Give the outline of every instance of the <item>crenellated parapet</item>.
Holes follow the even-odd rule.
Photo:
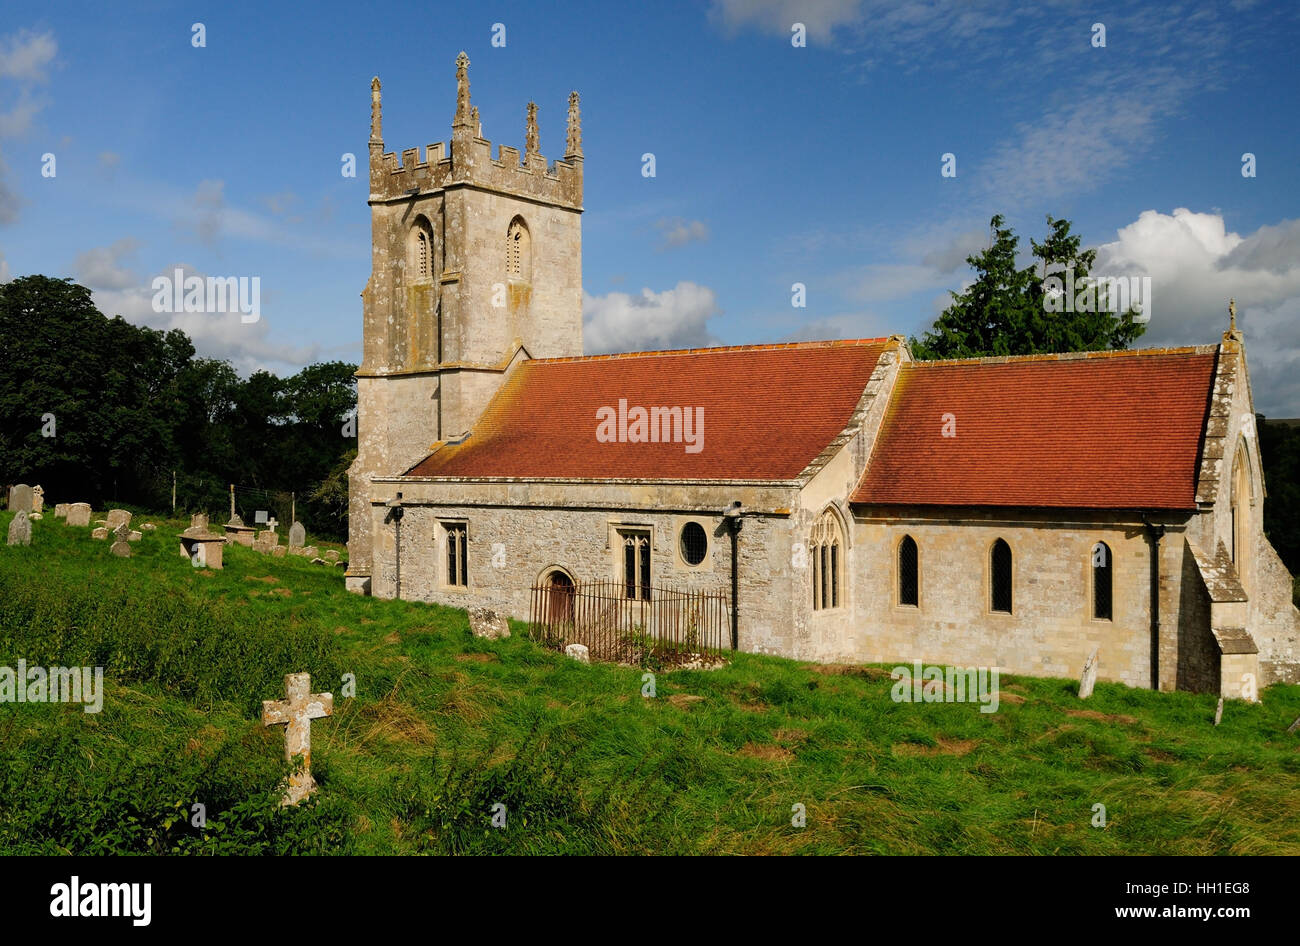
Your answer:
[[[481,136],[476,107],[470,103],[467,56],[462,52],[457,59],[457,104],[450,143],[430,143],[425,149],[411,148],[398,153],[384,151],[381,129],[380,83],[377,77],[372,82],[372,114],[370,144],[370,202],[386,202],[411,199],[450,187],[467,185],[581,211],[583,198],[583,162],[577,92],[571,93],[568,104],[565,158],[549,162],[540,150],[536,103],[528,103],[524,151],[501,143],[494,158],[492,142]]]

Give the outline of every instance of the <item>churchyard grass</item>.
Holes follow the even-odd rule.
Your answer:
[[[58,703],[0,703],[0,851],[7,853],[419,853],[1300,854],[1300,734],[1284,731],[1300,713],[1300,687],[1271,686],[1258,706],[1230,701],[1216,729],[1214,695],[1157,694],[1102,682],[1084,703],[1074,681],[1003,676],[997,713],[979,713],[979,703],[894,703],[888,668],[814,665],[743,653],[721,670],[659,672],[649,698],[643,669],[575,662],[531,643],[518,623],[507,641],[476,640],[461,610],[352,596],[343,590],[343,569],[228,546],[223,571],[197,570],[177,554],[175,537],[189,522],[162,520],[120,560],[85,530],[48,517],[34,525],[32,546],[0,548],[0,665],[104,665],[106,690],[102,713]],[[334,715],[312,723],[312,769],[320,791],[297,809],[278,808],[284,737],[259,722],[260,701],[282,697],[284,673],[309,671],[314,690],[334,692]],[[490,824],[496,804],[504,805],[505,828]],[[344,674],[355,674],[355,696],[344,695]],[[804,827],[791,825],[798,805],[807,813]]]

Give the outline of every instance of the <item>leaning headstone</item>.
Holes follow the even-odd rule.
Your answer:
[[[109,512],[105,524],[110,531],[114,531],[121,525],[129,525],[133,515],[129,511],[121,509],[114,509]]]
[[[91,507],[88,503],[74,503],[67,507],[67,525],[72,526],[79,526],[86,527],[90,525]]]
[[[156,531],[156,526],[152,523],[144,523],[141,527],[143,531]]]
[[[338,550],[328,549],[322,553],[322,557],[331,562],[337,562],[339,558]]]
[[[25,484],[19,484],[10,488],[8,503],[9,511],[31,512],[33,498],[32,487]]]
[[[29,519],[33,521],[39,521],[43,519],[43,514],[39,512],[34,512],[29,515]]]
[[[1221,721],[1224,707],[1224,697],[1219,697],[1214,719],[1214,724],[1217,728]]]
[[[573,643],[566,646],[564,652],[566,656],[582,663],[590,663],[589,652],[587,646],[579,643]]]
[[[294,805],[314,791],[316,786],[310,771],[310,720],[332,715],[333,701],[331,692],[311,694],[309,673],[294,673],[285,676],[284,682],[287,699],[278,701],[267,700],[262,702],[262,721],[264,726],[286,724],[285,743],[285,759],[292,764],[296,756],[301,758],[301,767],[290,774],[286,791],[281,802],[282,806]]]
[[[37,485],[32,488],[32,496],[31,511],[37,513],[43,513],[44,494],[43,487]]]
[[[133,543],[141,541],[143,537],[143,533],[135,530],[129,530],[128,535],[128,541]]]
[[[127,558],[131,557],[131,552],[129,542],[129,537],[130,531],[129,526],[124,523],[117,527],[114,533],[115,540],[110,550],[113,555],[120,557]]]
[[[285,556],[287,549],[285,546],[278,545],[271,547],[270,552],[273,557],[281,558]]]
[[[92,539],[99,540],[105,540],[108,538],[109,530],[105,527],[101,526],[92,530]]]
[[[69,504],[65,503],[56,503],[54,514],[56,518],[66,518],[67,514],[68,514]]]
[[[507,621],[505,616],[493,609],[484,607],[473,607],[468,610],[470,628],[474,636],[493,640],[510,637]]]
[[[1098,648],[1094,649],[1084,664],[1078,695],[1080,699],[1086,699],[1092,695],[1097,676]]]
[[[302,547],[305,543],[305,529],[300,522],[294,522],[289,531],[288,545],[293,548]]]
[[[293,554],[305,557],[310,557],[314,558],[318,555],[318,551],[317,547],[311,546],[304,546],[297,548],[290,548],[290,552]]]
[[[27,512],[20,510],[11,521],[8,532],[8,545],[31,545],[31,528]]]

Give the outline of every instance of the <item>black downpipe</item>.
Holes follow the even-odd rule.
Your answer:
[[[739,538],[743,523],[740,510],[740,504],[737,500],[726,513],[731,522],[731,648],[733,652],[738,650],[739,605],[738,596],[739,592],[738,571],[738,554]]]
[[[391,516],[395,525],[395,544],[396,548],[395,561],[395,585],[395,598],[401,600],[401,521],[404,515],[404,508],[400,504],[393,506]],[[401,496],[399,492],[396,501],[400,503]]]
[[[1151,668],[1152,690],[1159,690],[1160,672],[1159,650],[1161,635],[1159,596],[1160,574],[1160,542],[1166,531],[1165,524],[1155,525],[1143,514],[1142,519],[1152,546],[1150,571],[1151,575]]]

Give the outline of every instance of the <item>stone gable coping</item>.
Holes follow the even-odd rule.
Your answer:
[[[1218,545],[1214,556],[1209,556],[1188,537],[1186,541],[1195,561],[1202,580],[1207,592],[1214,603],[1247,601],[1248,597],[1240,581],[1235,566],[1222,540]]]
[[[1215,372],[1202,446],[1200,466],[1198,472],[1195,498],[1197,503],[1211,506],[1216,502],[1220,487],[1227,442],[1232,402],[1237,382],[1237,359],[1229,355],[1218,346],[1214,346],[1217,353]]]

